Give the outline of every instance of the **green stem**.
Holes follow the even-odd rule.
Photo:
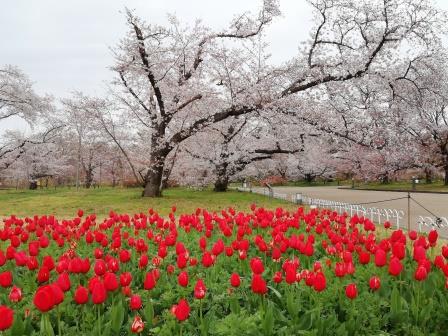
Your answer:
[[[420,301],[420,282],[418,282],[417,285],[417,304],[416,319],[416,323],[419,323],[419,317]]]
[[[199,309],[200,317],[201,329],[203,325],[203,318],[202,303],[202,298],[200,301],[200,305]]]
[[[183,326],[182,321],[180,325],[180,330],[179,335],[182,336],[183,332]]]
[[[98,332],[99,336],[103,335],[102,334],[101,331],[101,308],[99,304],[98,307],[98,312],[97,310],[98,317],[97,319],[98,323],[97,321],[98,327]]]
[[[58,304],[57,309],[57,314],[58,330],[58,335],[60,336],[62,335],[61,330],[60,312],[60,309]]]

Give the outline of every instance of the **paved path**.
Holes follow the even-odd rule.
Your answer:
[[[354,204],[361,203],[372,202],[394,198],[407,197],[407,193],[397,192],[373,191],[362,190],[340,189],[333,186],[331,187],[275,187],[274,191],[279,193],[290,194],[302,193],[302,194],[312,198],[318,198],[332,201],[336,201]],[[412,197],[435,214],[441,217],[448,217],[448,194],[411,193]],[[386,208],[391,208],[404,211],[405,217],[402,224],[407,225],[407,199],[393,201],[363,206],[367,207]],[[418,229],[417,221],[419,216],[431,216],[430,214],[413,202],[411,200],[411,225],[412,229]],[[441,232],[444,237],[448,237],[448,229],[444,228]]]

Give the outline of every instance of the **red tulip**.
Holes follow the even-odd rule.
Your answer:
[[[132,280],[132,276],[131,273],[127,272],[123,272],[125,273],[120,274],[120,285],[123,287],[129,286]]]
[[[115,258],[110,258],[107,263],[108,269],[109,271],[114,273],[118,272],[120,266],[118,260]]]
[[[14,318],[14,311],[10,308],[6,306],[2,305],[0,307],[0,331],[3,331],[8,329],[12,326]]]
[[[55,264],[53,259],[52,256],[46,256],[43,258],[42,265],[46,267],[47,267],[48,270],[51,271],[55,268]]]
[[[75,292],[74,297],[75,302],[78,304],[84,304],[88,302],[88,298],[89,294],[87,288],[86,288],[82,286],[78,286],[78,287]]]
[[[241,282],[240,277],[237,273],[233,273],[230,278],[230,280],[231,286],[235,287],[239,287]]]
[[[385,265],[387,261],[387,257],[386,253],[383,249],[379,248],[378,248],[375,254],[375,264],[377,267],[381,267]]]
[[[275,272],[275,273],[273,277],[273,281],[276,283],[281,283],[282,281],[283,275],[282,277],[282,272],[279,271]]]
[[[183,271],[178,276],[178,282],[180,286],[185,287],[187,286],[189,281],[188,274],[187,272]]]
[[[437,255],[434,260],[434,264],[437,268],[442,269],[445,265],[444,257],[440,255]]]
[[[96,259],[102,259],[103,257],[103,253],[102,249],[98,248],[97,247],[94,251],[95,260]]]
[[[223,252],[225,247],[224,242],[223,243],[222,239],[218,239],[214,245],[213,244],[212,250],[212,254],[216,256],[217,256]]]
[[[34,242],[30,242],[28,246],[29,255],[32,256],[37,256],[39,253],[39,242],[37,241],[32,241]]]
[[[36,292],[34,297],[33,302],[37,309],[41,311],[42,312],[46,312],[50,310],[54,307],[55,303],[54,297],[54,293],[50,285],[45,285],[40,287],[39,287]]]
[[[403,270],[403,266],[398,258],[394,256],[394,257],[391,258],[389,266],[389,274],[393,275],[394,276],[398,276],[401,272]]]
[[[186,253],[182,253],[178,255],[177,260],[177,267],[180,269],[182,269],[186,267],[187,266],[188,258],[188,254]]]
[[[259,258],[252,258],[250,261],[250,265],[251,269],[254,274],[261,274],[264,272],[264,268],[262,260]]]
[[[4,288],[10,287],[12,284],[13,279],[12,277],[12,273],[9,271],[4,272],[0,273],[0,286]]]
[[[381,282],[379,277],[375,276],[372,276],[369,281],[369,285],[372,290],[374,291],[378,290],[381,286]]]
[[[207,251],[205,251],[202,256],[202,262],[203,266],[208,268],[209,267],[213,265],[214,261],[214,260],[211,254]]]
[[[448,259],[448,245],[444,245],[443,247],[442,245],[442,254],[445,259]]]
[[[94,271],[97,276],[101,276],[104,275],[107,269],[105,261],[101,259],[96,260],[94,270]]]
[[[338,262],[337,262],[335,266],[335,275],[338,277],[344,277],[346,273],[346,265],[344,263]]]
[[[156,281],[160,278],[160,270],[157,268],[156,268],[152,270],[153,275]]]
[[[294,264],[290,264],[286,267],[285,274],[285,279],[286,283],[291,284],[295,283],[297,280],[297,268]]]
[[[185,299],[181,299],[178,304],[173,306],[172,308],[172,312],[173,312],[175,317],[180,321],[182,321],[186,320],[189,316],[190,312],[190,308],[187,301]]]
[[[45,248],[49,246],[49,240],[48,238],[45,234],[43,235],[39,238],[39,244],[41,248]]]
[[[326,287],[326,280],[325,275],[321,272],[317,272],[314,279],[313,286],[313,287],[315,291],[319,292],[323,291]]]
[[[107,296],[107,292],[103,282],[99,281],[97,281],[94,285],[92,291],[92,302],[95,304],[101,304],[106,300]]]
[[[122,287],[122,294],[127,297],[129,297],[132,293],[132,291],[130,287],[128,286],[124,286],[126,287]]]
[[[142,320],[140,316],[136,315],[134,318],[134,319],[131,326],[131,332],[134,333],[141,333],[144,329],[144,323]]]
[[[142,305],[142,301],[140,296],[135,294],[131,296],[129,305],[131,310],[137,310],[141,309]]]
[[[122,263],[126,263],[130,260],[131,256],[131,253],[127,250],[121,250],[119,256],[121,264]]]
[[[58,277],[56,281],[62,291],[66,292],[70,289],[71,285],[70,278],[68,274],[66,273],[61,273]]]
[[[53,300],[55,305],[58,305],[63,302],[64,298],[64,293],[57,283],[53,283],[49,285],[51,288],[53,292]]]
[[[416,231],[412,230],[408,232],[410,233],[408,234],[410,239],[414,241],[415,240],[417,239],[417,235],[418,236]]]
[[[119,286],[116,275],[114,273],[108,272],[104,275],[104,285],[107,291],[115,291]]]
[[[226,256],[230,257],[232,256],[234,251],[232,247],[230,246],[229,246],[225,248],[225,252]]]
[[[355,268],[353,262],[349,262],[345,264],[345,268],[346,274],[354,274],[355,270]]]
[[[146,275],[146,277],[144,283],[144,289],[146,290],[150,290],[154,288],[156,284],[156,281],[154,277],[153,272],[148,272]]]
[[[359,254],[359,262],[364,265],[369,263],[371,254],[365,251],[360,251]]]
[[[263,295],[264,294],[268,292],[267,286],[265,281],[260,274],[253,274],[251,286],[251,288],[254,293],[261,294]]]
[[[50,276],[48,268],[46,266],[42,266],[39,271],[37,277],[37,281],[40,283],[47,282],[49,280]]]
[[[6,262],[6,257],[2,250],[0,250],[0,266],[3,266]]]
[[[15,286],[13,286],[10,292],[9,296],[9,300],[14,303],[20,302],[22,299],[22,292],[20,288]]]
[[[27,261],[27,266],[29,270],[34,270],[38,268],[39,268],[38,259],[37,261],[36,257],[35,257],[31,256],[33,257],[29,257]]]
[[[202,279],[198,279],[195,286],[194,291],[194,295],[196,299],[202,299],[205,297],[206,291],[206,287]]]
[[[405,246],[403,243],[399,242],[395,242],[392,246],[392,254],[396,257],[401,260],[404,259],[406,253]]]
[[[435,246],[437,242],[438,236],[438,232],[435,230],[431,230],[428,235],[428,240],[431,246]]]
[[[144,269],[148,265],[149,259],[148,255],[146,254],[142,254],[139,259],[139,268]]]
[[[414,245],[413,255],[413,259],[418,262],[421,260],[427,259],[426,258],[426,249],[423,247],[419,245],[415,246]]]
[[[426,279],[427,277],[427,271],[425,267],[423,266],[418,266],[414,275],[415,280],[420,281],[422,281]]]
[[[346,286],[345,292],[346,296],[350,299],[353,299],[357,297],[358,293],[357,289],[356,284],[352,283]]]

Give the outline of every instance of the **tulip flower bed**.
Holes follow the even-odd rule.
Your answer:
[[[214,214],[198,208],[195,213],[177,215],[175,206],[167,218],[162,218],[154,210],[133,215],[111,213],[105,220],[97,220],[95,215],[85,215],[81,209],[73,219],[59,220],[51,216],[27,218],[8,217],[0,231],[1,246],[0,257],[0,330],[7,335],[296,335],[361,335],[384,334],[405,335],[446,334],[448,330],[447,278],[448,274],[448,246],[436,249],[438,236],[435,230],[426,237],[413,232],[392,231],[385,222],[387,238],[378,238],[373,223],[362,217],[352,217],[327,210],[318,210],[289,212],[281,208],[271,211],[253,206],[246,214],[230,208]]]

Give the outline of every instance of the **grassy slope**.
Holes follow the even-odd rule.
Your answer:
[[[223,193],[215,193],[211,191],[197,191],[181,188],[165,190],[163,198],[152,199],[140,197],[141,189],[104,188],[92,190],[80,190],[61,188],[62,189],[34,190],[0,190],[0,216],[2,217],[14,214],[18,216],[27,216],[49,214],[53,214],[59,217],[70,217],[75,215],[77,209],[81,208],[88,213],[95,213],[100,217],[106,216],[112,210],[121,213],[132,213],[146,212],[149,208],[153,208],[163,215],[168,215],[172,205],[176,205],[179,213],[193,213],[197,207],[206,208],[210,211],[217,211],[231,206],[238,210],[248,210],[252,203],[269,208],[274,208],[280,206],[291,210],[297,208],[293,204],[279,200],[272,200],[260,195],[230,191]]]

